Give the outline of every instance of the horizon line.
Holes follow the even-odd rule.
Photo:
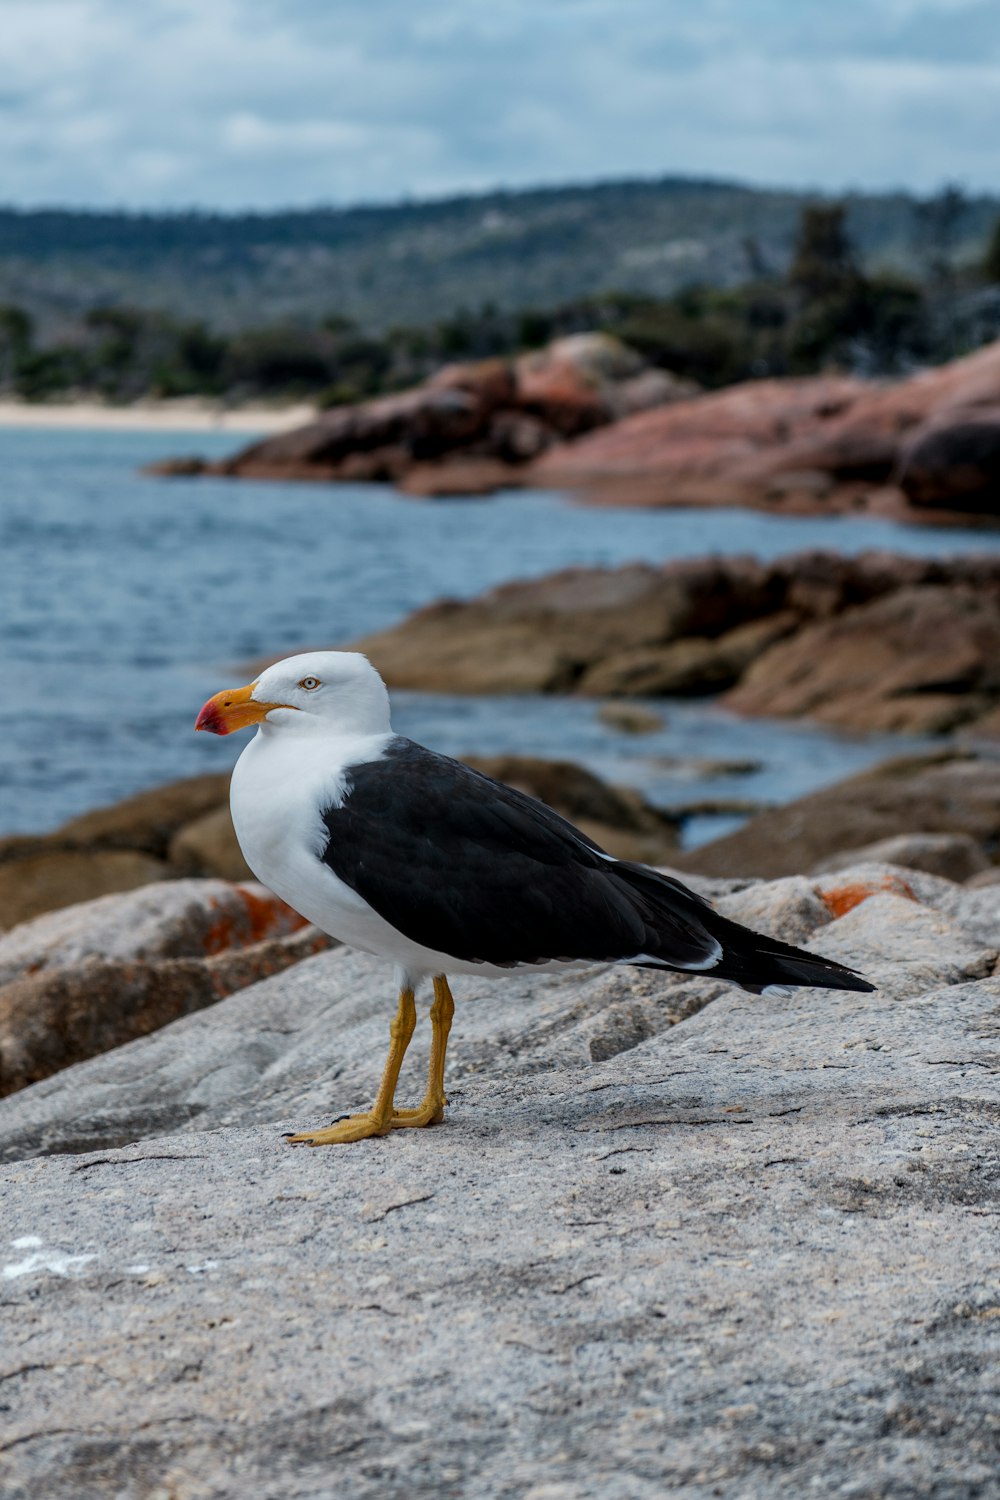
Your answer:
[[[972,202],[1000,202],[1000,190],[976,188],[956,178],[944,179],[935,191],[927,194],[899,185],[876,188],[846,185],[837,189],[814,186],[751,182],[743,179],[667,172],[655,175],[628,175],[534,183],[515,186],[497,185],[421,195],[408,192],[393,198],[361,200],[340,203],[320,199],[307,203],[266,207],[216,208],[198,203],[182,206],[95,205],[52,202],[29,204],[0,201],[0,214],[24,217],[62,214],[98,218],[203,218],[210,219],[273,218],[324,214],[339,215],[404,209],[439,208],[458,203],[586,192],[625,188],[654,189],[670,186],[840,201],[904,198],[915,202],[926,201],[949,189],[957,189]]]

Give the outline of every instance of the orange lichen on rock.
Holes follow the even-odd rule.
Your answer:
[[[306,919],[274,895],[241,885],[233,887],[245,910],[241,913],[223,911],[205,934],[202,945],[204,954],[210,956],[235,948],[241,948],[256,944],[270,938],[287,935],[307,925]]]
[[[910,885],[898,875],[887,874],[877,877],[853,881],[819,890],[818,893],[834,920],[844,916],[872,896],[889,892],[914,901],[918,899]]]

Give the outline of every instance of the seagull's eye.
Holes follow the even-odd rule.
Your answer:
[[[299,687],[307,691],[312,691],[318,688],[321,684],[319,679],[314,676],[307,676],[298,683]]]

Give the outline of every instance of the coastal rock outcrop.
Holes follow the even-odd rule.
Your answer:
[[[345,1148],[289,1150],[280,1134],[371,1100],[394,1002],[387,966],[345,949],[330,952],[0,1102],[0,1252],[5,1326],[0,1490],[14,1497],[325,1495],[434,1497],[465,1492],[495,1499],[659,1500],[665,1494],[987,1496],[996,1478],[996,1067],[998,890],[969,891],[933,876],[880,865],[738,891],[723,900],[800,932],[816,950],[864,968],[878,992],[751,997],[706,979],[604,969],[458,984],[446,1123]],[[420,1091],[417,1058],[402,1089]]]
[[[537,484],[584,488],[593,501],[634,505],[743,504],[794,512],[863,511],[899,518],[953,520],[955,513],[1000,515],[996,427],[1000,396],[1000,345],[999,341],[961,359],[897,382],[876,383],[836,376],[748,382],[624,419],[597,432],[548,449],[531,468]]]
[[[228,772],[187,778],[142,792],[74,818],[52,832],[44,835],[15,835],[0,839],[0,932],[48,911],[104,895],[127,891],[178,876],[219,876],[230,881],[253,879],[238,849],[228,816]],[[206,820],[222,817],[223,828],[208,824],[215,837],[207,837]]]
[[[635,505],[748,505],[790,513],[859,513],[945,524],[1000,514],[996,428],[1000,406],[1000,341],[949,363],[902,380],[875,382],[844,375],[758,379],[703,394],[666,371],[645,365],[637,353],[606,334],[577,334],[518,358],[447,366],[417,388],[323,412],[304,426],[264,439],[219,462],[173,459],[151,466],[151,472],[188,475],[197,472],[256,478],[390,481],[418,495],[485,494],[516,483],[579,490],[593,503]]]
[[[519,482],[520,471],[554,443],[577,436],[626,415],[693,394],[692,384],[647,366],[639,355],[607,334],[589,333],[562,338],[545,348],[510,360],[497,359],[449,365],[413,389],[327,410],[303,426],[258,441],[226,460],[196,464],[190,457],[151,465],[151,473],[191,475],[195,471],[235,477],[396,482],[416,494],[477,493]]]
[[[685,870],[711,876],[736,876],[772,879],[802,871],[834,869],[837,856],[849,851],[870,856],[887,849],[883,841],[934,835],[958,836],[979,851],[979,860],[973,853],[953,854],[952,871],[968,879],[994,862],[1000,849],[1000,761],[950,749],[937,754],[899,757],[782,806],[763,810],[730,835],[673,856],[672,861]],[[927,846],[913,850],[915,868],[928,869]],[[905,845],[897,843],[893,851],[906,864]]]
[[[537,580],[501,586],[471,601],[442,601],[417,612],[400,625],[356,641],[393,687],[454,692],[570,692],[593,696],[726,694],[725,703],[741,713],[811,717],[840,727],[936,733],[963,727],[986,739],[1000,733],[1000,562],[988,556],[935,561],[871,552],[852,559],[814,551],[764,564],[748,558],[712,558],[655,566],[637,564],[615,569],[571,569]]]
[[[832,619],[811,623],[747,663],[745,672],[727,697],[728,706],[741,713],[810,718],[841,727],[906,732],[943,733],[987,714],[1000,700],[1000,597],[993,586],[981,592],[973,586],[928,582],[901,588],[866,603],[860,603]]]
[[[919,507],[952,508],[958,511],[997,514],[1000,509],[1000,410],[999,406],[948,414],[917,429],[901,452],[899,459],[899,485],[912,505]]]

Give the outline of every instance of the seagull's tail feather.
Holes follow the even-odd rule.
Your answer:
[[[723,946],[722,959],[712,973],[737,983],[745,990],[758,994],[771,987],[801,986],[872,993],[876,987],[854,970],[837,962],[814,955],[734,924],[730,924],[734,932],[724,938],[718,933]]]
[[[714,962],[697,965],[697,972],[733,982],[757,995],[769,987],[804,986],[871,993],[876,987],[849,967],[752,930],[721,915],[711,905],[677,881],[643,866],[617,862],[614,873],[624,878],[655,932],[658,912],[662,914],[662,953],[654,945],[636,961],[642,966],[682,969],[686,966],[671,959],[671,942],[679,921],[698,927],[719,945],[719,956]]]

